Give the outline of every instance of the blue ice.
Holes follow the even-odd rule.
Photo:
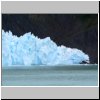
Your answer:
[[[72,64],[78,64],[82,62],[83,61],[89,62],[89,56],[83,52],[83,51],[76,48],[65,47],[64,45],[58,46],[56,46],[58,45],[49,38],[51,37],[47,37],[43,39],[41,39],[36,36],[35,36],[30,32],[26,33],[22,36],[18,37],[14,35],[13,35],[11,31],[7,32],[6,33],[3,29],[2,32],[2,65],[4,66],[21,65],[26,65],[24,66],[31,65],[58,65],[63,64],[67,65]]]

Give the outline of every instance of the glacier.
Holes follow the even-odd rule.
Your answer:
[[[30,32],[26,33],[22,36],[18,37],[15,35],[13,35],[11,31],[5,32],[3,29],[2,32],[2,66],[6,66],[21,65],[27,66],[32,65],[66,65],[75,64],[79,64],[83,61],[89,62],[89,57],[87,53],[86,55],[83,51],[76,48],[72,48],[64,46],[65,45],[58,46],[54,41],[49,38],[51,37],[47,37],[43,39],[41,39]]]

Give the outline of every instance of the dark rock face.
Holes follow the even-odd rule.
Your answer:
[[[52,38],[51,39],[59,45],[64,45],[68,47],[81,49],[82,50],[89,55],[90,59],[90,63],[98,63],[98,15],[96,14],[3,14],[2,17],[2,30],[3,28],[6,32],[7,31],[11,30],[14,35],[20,36],[27,32],[31,32],[35,35],[41,38],[44,38],[48,36]]]

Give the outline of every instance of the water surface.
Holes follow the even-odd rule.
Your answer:
[[[2,86],[97,86],[98,84],[98,65],[94,64],[88,64],[86,65],[67,65],[51,66],[40,65],[38,66],[35,65],[31,66],[15,66],[3,67],[2,70]]]

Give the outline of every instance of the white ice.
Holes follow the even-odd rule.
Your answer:
[[[79,50],[75,48],[66,47],[62,45],[60,46],[56,46],[58,45],[49,38],[51,37],[47,37],[43,39],[38,38],[38,37],[30,33],[32,32],[26,33],[22,36],[18,37],[14,35],[13,35],[11,31],[7,32],[6,33],[3,29],[2,31],[2,65],[4,66],[21,65],[29,66],[32,65],[57,65],[66,64],[64,65],[73,64],[78,64],[82,62],[83,61],[89,62],[89,56],[80,50]]]

